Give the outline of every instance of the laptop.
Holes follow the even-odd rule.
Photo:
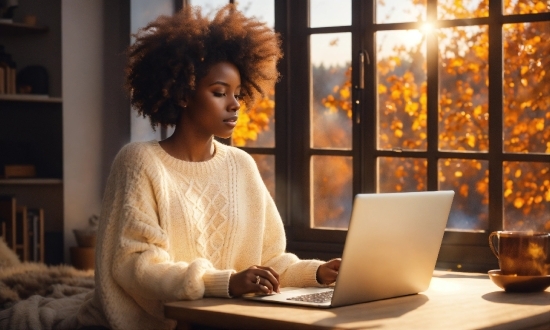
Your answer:
[[[430,191],[422,192],[359,194],[355,196],[350,223],[342,256],[342,261],[336,283],[333,287],[313,288],[282,288],[280,294],[264,295],[247,295],[243,298],[265,302],[291,304],[314,307],[330,308],[414,294],[427,290],[434,270],[454,195],[454,191]],[[317,299],[324,297],[324,301]]]

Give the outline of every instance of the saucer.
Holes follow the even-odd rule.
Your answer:
[[[507,275],[502,275],[500,269],[488,271],[489,278],[498,286],[503,289],[507,292],[538,292],[546,290],[550,285],[550,275],[546,276],[529,276]]]

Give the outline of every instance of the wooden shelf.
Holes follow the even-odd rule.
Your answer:
[[[14,179],[16,178],[12,179],[0,179],[0,185],[58,185],[63,183],[63,179],[51,178],[22,178]]]
[[[58,97],[53,97],[40,95],[24,94],[0,94],[0,101],[26,102],[50,103],[62,103],[62,98]]]
[[[48,27],[33,26],[21,23],[0,22],[0,36],[18,36],[28,34],[45,33],[49,30]]]

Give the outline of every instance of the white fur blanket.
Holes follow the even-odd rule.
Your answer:
[[[23,263],[9,267],[0,267],[0,309],[5,309],[11,307],[18,302],[26,299],[34,295],[38,295],[46,297],[59,298],[71,296],[77,294],[89,292],[94,286],[93,270],[86,271],[78,270],[71,266],[64,265],[54,266],[48,266],[44,264],[36,263]]]
[[[0,329],[70,329],[76,326],[76,314],[86,295],[93,290],[94,286],[93,270],[83,271],[67,265],[49,266],[39,263],[20,263],[17,258],[10,255],[10,250],[0,241]]]

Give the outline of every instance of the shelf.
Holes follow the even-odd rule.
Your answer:
[[[0,36],[16,36],[28,34],[44,33],[48,31],[47,27],[34,26],[21,23],[0,22]]]
[[[63,183],[63,179],[51,178],[20,178],[14,179],[16,178],[12,179],[0,179],[0,185],[59,185]]]
[[[0,101],[5,101],[24,102],[28,102],[51,103],[62,103],[62,98],[58,97],[52,97],[45,95],[20,94],[0,94]]]

